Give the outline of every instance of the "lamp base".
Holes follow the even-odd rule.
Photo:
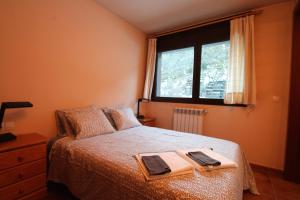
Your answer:
[[[7,133],[0,134],[0,143],[9,141],[17,139],[15,138],[17,137],[13,134],[9,132]]]
[[[144,119],[144,115],[139,115],[138,114],[137,119]]]

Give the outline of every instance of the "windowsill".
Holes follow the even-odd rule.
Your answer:
[[[247,107],[247,105],[241,104],[224,104],[223,99],[199,99],[185,98],[181,98],[163,97],[152,97],[151,101],[155,102],[159,102],[176,103],[194,104],[212,105],[221,106],[242,107]]]

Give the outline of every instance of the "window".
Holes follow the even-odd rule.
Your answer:
[[[174,102],[224,105],[223,101],[224,97],[226,83],[230,44],[229,38],[230,36],[230,29],[229,22],[223,22],[221,23],[195,29],[160,37],[157,40],[157,56],[155,78],[155,83],[153,88],[152,97],[152,101],[167,101]]]
[[[220,42],[202,45],[201,56],[201,61],[200,84],[200,98],[215,99],[224,99],[224,95],[225,91],[227,74],[229,52],[229,48],[230,42],[225,40],[224,42]]]
[[[191,98],[192,96],[193,67],[194,55],[194,47],[185,48],[163,52],[158,53],[158,57],[157,68],[159,76],[157,78],[157,96],[164,97],[184,97]]]

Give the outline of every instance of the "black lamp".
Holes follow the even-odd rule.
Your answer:
[[[8,109],[18,108],[33,107],[33,104],[29,102],[2,102],[0,112],[0,129],[2,128],[2,124],[4,116],[5,110]],[[13,134],[9,132],[7,133],[0,134],[0,142],[3,142],[11,140],[16,139],[16,136]]]
[[[144,116],[139,114],[140,108],[140,102],[148,102],[151,100],[144,98],[139,98],[138,101],[137,114],[137,118],[140,119],[144,119]]]

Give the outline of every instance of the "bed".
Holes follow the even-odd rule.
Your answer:
[[[65,137],[57,140],[52,146],[49,158],[50,163],[48,174],[48,180],[66,185],[75,196],[83,200],[98,199],[195,199],[207,200],[212,199],[216,200],[221,199],[229,199],[234,200],[242,199],[243,195],[243,191],[248,189],[253,193],[257,193],[255,182],[251,169],[245,157],[238,144],[228,141],[205,136],[185,133],[145,126],[140,126],[108,134],[77,140],[70,137]],[[177,149],[188,149],[197,147],[212,148],[217,152],[238,163],[238,168],[216,170],[200,173],[196,171],[193,175],[173,177],[152,181],[146,181],[134,157],[133,156],[139,153],[148,152],[156,152],[173,151]]]

